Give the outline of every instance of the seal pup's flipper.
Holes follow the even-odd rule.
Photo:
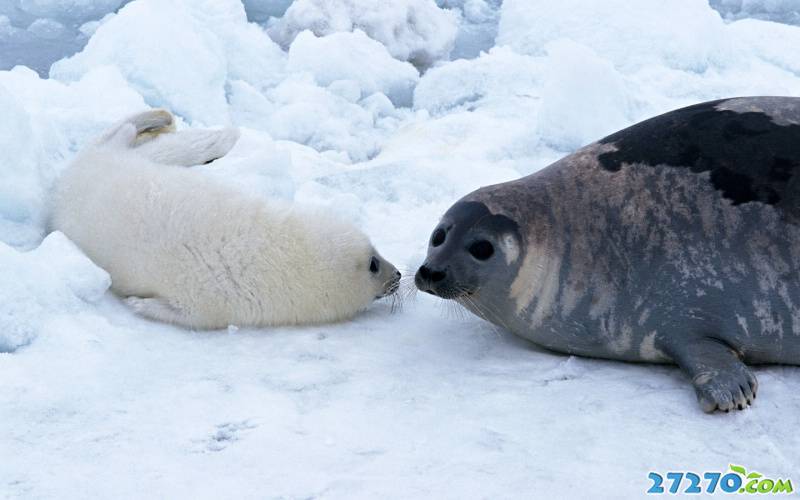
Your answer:
[[[176,132],[174,117],[169,111],[162,109],[155,109],[128,117],[107,132],[96,141],[97,146],[112,148],[133,149],[142,156],[156,163],[179,166],[190,166],[209,163],[226,155],[237,142],[240,134],[237,128],[229,127],[216,130],[190,129]]]
[[[177,324],[185,326],[191,326],[190,317],[180,309],[171,305],[165,300],[158,298],[146,298],[131,296],[124,299],[124,302],[136,313],[146,318],[168,323]]]
[[[99,146],[104,146],[128,148],[145,143],[162,134],[175,132],[174,116],[168,111],[163,109],[154,109],[131,116],[123,120],[100,137],[95,143]]]
[[[199,129],[190,129],[168,134],[162,134],[136,147],[136,152],[156,163],[168,165],[191,166],[209,163],[226,155],[238,141],[240,134],[237,128],[229,127],[217,130]]]
[[[693,342],[677,343],[666,350],[691,379],[701,408],[708,413],[718,410],[725,411],[736,409],[742,410],[752,403],[756,396],[758,385],[757,379],[750,369],[745,365],[736,351],[726,343],[718,339],[706,337]]]

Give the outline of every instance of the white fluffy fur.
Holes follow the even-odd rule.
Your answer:
[[[305,211],[248,197],[197,172],[178,166],[202,163],[224,156],[239,136],[236,130],[173,132],[171,114],[153,110],[128,119],[78,155],[57,184],[52,226],[72,239],[96,263],[111,274],[114,292],[127,297],[128,304],[140,313],[151,318],[197,328],[218,328],[230,325],[279,325],[320,323],[347,319],[396,286],[396,269],[378,255],[364,234],[349,224],[322,213]],[[380,262],[380,273],[370,273],[370,260],[374,255]]]

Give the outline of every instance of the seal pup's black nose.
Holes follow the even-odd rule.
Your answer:
[[[387,295],[390,295],[396,292],[399,288],[402,275],[397,269],[393,274],[388,286],[387,291]]]
[[[391,295],[395,293],[399,290],[402,274],[396,270],[392,275],[392,276],[385,284],[383,294],[376,296],[376,300],[377,299],[383,298]]]

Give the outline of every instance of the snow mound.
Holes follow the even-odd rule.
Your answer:
[[[0,242],[0,273],[4,280],[0,292],[0,353],[13,351],[33,341],[43,323],[55,315],[76,312],[99,299],[111,285],[109,275],[90,261],[62,234],[57,232],[49,235],[37,249],[24,254]]]
[[[724,24],[718,13],[709,8],[705,2],[694,0],[676,0],[668,2],[657,0],[644,0],[633,2],[625,0],[609,0],[602,2],[587,0],[566,0],[559,2],[540,0],[506,0],[502,6],[497,43],[501,45],[509,45],[519,52],[532,55],[542,55],[549,42],[562,38],[567,38],[592,48],[599,55],[611,61],[615,66],[625,69],[653,64],[702,73],[713,62],[729,59],[730,53],[725,47]]]
[[[549,43],[546,49],[552,70],[547,73],[541,93],[542,98],[537,129],[544,142],[561,151],[574,150],[628,125],[632,122],[632,110],[631,93],[623,77],[610,62],[599,57],[590,48],[564,39]]]
[[[542,86],[544,66],[541,60],[515,52],[507,47],[498,47],[474,60],[458,60],[430,69],[421,79],[414,92],[414,109],[425,109],[435,116],[441,115],[463,106],[475,106],[485,99],[498,99],[527,94]]]
[[[647,117],[696,102],[737,95],[796,95],[799,90],[797,53],[785,49],[800,42],[800,28],[755,20],[744,20],[727,24],[704,1],[678,0],[666,3],[655,0],[632,2],[613,0],[601,3],[579,0],[552,3],[535,0],[508,0],[503,3],[497,43],[541,61],[544,85],[530,87],[526,92],[531,98],[540,100],[538,136],[543,143],[565,152]]]
[[[281,19],[268,29],[271,37],[284,47],[289,47],[297,35],[304,30],[310,30],[318,36],[344,31],[362,30],[370,37],[382,43],[395,58],[410,62],[419,68],[427,68],[437,61],[447,59],[454,45],[458,27],[458,15],[453,11],[439,8],[433,0],[401,0],[389,2],[378,0],[345,0],[334,2],[323,0],[295,0]]]
[[[752,19],[744,19],[739,21],[731,23],[728,28],[732,35],[743,45],[753,51],[758,58],[791,75],[800,75],[800,51],[794,50],[786,50],[786,47],[800,47],[800,28],[793,26],[786,26],[764,21]]]
[[[349,161],[361,161],[373,156],[379,151],[380,137],[373,128],[374,123],[372,114],[345,98],[336,95],[318,86],[314,82],[298,75],[287,80],[276,88],[270,95],[279,106],[267,119],[266,126],[271,135],[277,139],[289,140],[310,146],[320,151],[345,151]]]
[[[239,190],[262,198],[289,201],[293,200],[295,189],[294,176],[296,172],[290,154],[278,148],[274,140],[264,132],[242,127],[240,136],[234,147],[223,157],[207,165],[194,167],[216,178],[221,182],[234,186]]]
[[[277,44],[273,42],[264,30],[256,24],[249,23],[241,2],[237,0],[180,0],[183,7],[207,29],[216,36],[224,51],[224,59],[227,65],[228,80],[238,79],[246,81],[258,88],[263,88],[277,84],[284,79],[285,54]]]
[[[101,65],[116,66],[135,89],[153,106],[163,106],[190,120],[214,124],[225,123],[226,105],[224,88],[226,72],[223,47],[217,37],[193,18],[186,8],[174,1],[141,0],[127,5],[113,19],[100,26],[83,51],[51,66],[50,77],[64,81],[71,81],[79,78],[92,68]]]
[[[99,27],[83,51],[70,58],[57,62],[51,69],[51,77],[65,81],[78,79],[92,68],[102,65],[115,66],[150,105],[168,108],[190,121],[208,125],[223,124],[229,122],[225,86],[229,78],[247,81],[256,86],[272,84],[282,71],[283,53],[258,26],[248,24],[241,2],[233,0],[194,2],[175,0],[139,0],[126,6],[113,18]]]
[[[355,80],[336,80],[327,89],[318,85],[310,73],[294,73],[273,89],[261,93],[245,82],[241,81],[232,82],[229,88],[229,98],[234,122],[242,126],[267,131],[273,138],[290,141],[309,146],[330,156],[337,161],[347,163],[366,160],[375,156],[380,150],[387,137],[401,124],[404,112],[395,108],[382,93],[376,93],[359,100],[362,86]]]
[[[517,162],[519,173],[529,173],[542,166],[544,161],[554,160],[553,151],[568,152],[632,123],[639,111],[637,102],[631,96],[628,78],[618,72],[610,62],[600,57],[588,47],[566,40],[549,43],[543,56],[536,57],[518,54],[508,47],[497,47],[475,59],[457,61],[432,69],[423,76],[415,91],[415,109],[429,111],[437,120],[436,124],[423,125],[428,129],[435,128],[426,135],[424,142],[433,143],[434,139],[453,143],[459,153],[471,152],[470,163],[526,158],[528,164]],[[469,128],[463,123],[474,122]]]
[[[353,32],[341,32],[318,38],[310,31],[301,32],[294,40],[289,50],[287,69],[293,72],[309,71],[319,85],[328,86],[338,81],[353,81],[358,84],[359,92],[356,99],[378,92],[385,94],[396,105],[411,106],[413,89],[419,78],[418,72],[411,64],[394,59],[382,44],[370,38],[362,31],[357,29]]]

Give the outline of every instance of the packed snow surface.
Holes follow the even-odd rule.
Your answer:
[[[730,463],[800,482],[799,367],[759,367],[760,397],[751,409],[727,415],[703,415],[685,376],[675,368],[576,358],[545,352],[454,307],[422,294],[407,298],[401,311],[379,301],[352,322],[311,328],[241,329],[197,333],[136,318],[108,289],[110,279],[61,233],[47,233],[50,190],[61,171],[90,139],[127,114],[162,106],[179,115],[179,127],[240,126],[243,137],[227,157],[195,170],[252,194],[319,206],[346,216],[368,233],[381,253],[411,276],[424,257],[430,231],[450,204],[474,188],[527,175],[603,135],[664,111],[704,100],[739,95],[800,95],[798,2],[791,0],[671,0],[504,0],[341,0],[133,0],[0,0],[0,93],[0,498],[515,498],[526,497],[621,498],[644,495],[648,471],[725,471]]]

